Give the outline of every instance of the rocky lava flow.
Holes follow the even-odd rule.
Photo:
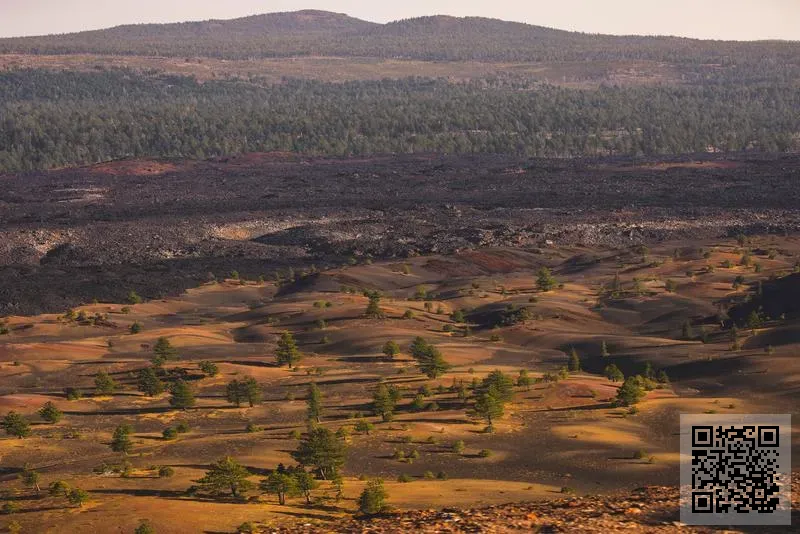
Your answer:
[[[59,311],[87,300],[120,301],[132,289],[149,298],[175,293],[233,269],[248,277],[268,276],[277,268],[336,265],[368,258],[405,257],[497,246],[538,247],[552,243],[618,247],[668,239],[716,237],[740,233],[785,233],[800,229],[799,193],[800,155],[704,157],[659,161],[620,159],[580,160],[533,160],[501,155],[446,156],[408,155],[342,159],[302,158],[288,154],[255,154],[201,162],[126,161],[87,167],[0,177],[0,315]]]
[[[308,525],[302,528],[268,529],[275,532],[296,532],[385,533],[400,532],[443,533],[487,533],[532,532],[546,533],[567,532],[597,533],[612,532],[651,532],[655,533],[690,532],[702,534],[718,532],[777,533],[786,532],[792,527],[780,526],[707,527],[680,524],[678,510],[679,492],[677,487],[647,486],[627,494],[579,497],[540,502],[501,505],[484,508],[413,511],[364,520],[352,520],[319,528]],[[797,508],[800,485],[795,474],[792,491],[794,525],[800,518]]]

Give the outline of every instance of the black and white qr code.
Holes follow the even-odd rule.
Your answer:
[[[682,436],[681,451],[682,521],[692,524],[780,524],[789,509],[790,474],[791,464],[789,441],[791,433],[790,421],[784,420],[784,416],[701,416],[681,416]],[[684,417],[703,419],[690,422],[684,421]],[[691,521],[684,521],[684,515],[691,516]]]

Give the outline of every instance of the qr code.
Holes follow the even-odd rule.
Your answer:
[[[695,415],[683,414],[681,418],[681,521],[688,524],[702,525],[725,524],[790,524],[790,493],[791,450],[789,442],[791,434],[791,422],[789,415]]]

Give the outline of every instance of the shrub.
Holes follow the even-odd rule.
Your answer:
[[[58,497],[65,497],[70,493],[71,488],[67,482],[63,481],[55,481],[48,486],[48,491],[51,496]]]
[[[463,440],[459,440],[455,442],[454,442],[452,446],[452,451],[457,454],[460,454],[464,452],[465,448],[465,444]]]
[[[168,478],[174,476],[175,472],[173,468],[168,466],[160,466],[158,469],[158,476],[162,478]]]
[[[89,500],[89,495],[86,491],[79,488],[74,488],[69,492],[68,499],[70,503],[80,507]]]
[[[446,480],[448,479],[448,475],[443,471],[439,471],[438,473],[437,471],[436,478],[439,480]]]
[[[491,451],[487,449],[483,449],[479,451],[478,456],[482,458],[487,458],[491,456]]]
[[[362,419],[357,422],[354,429],[358,432],[366,433],[368,436],[374,427],[373,424],[367,421]]]
[[[209,361],[202,361],[197,365],[201,371],[208,376],[213,377],[219,373],[219,369],[217,364],[213,362]]]
[[[0,512],[5,515],[10,515],[19,512],[19,507],[16,503],[12,502],[6,502],[0,508]]]
[[[140,525],[135,529],[134,534],[156,534],[155,528],[147,521],[145,520],[140,523]]]
[[[190,429],[189,425],[185,422],[181,422],[176,425],[175,430],[179,433],[187,433],[191,430]]]
[[[412,481],[414,479],[409,475],[404,473],[399,476],[398,477],[398,482],[403,483],[408,483]]]
[[[178,434],[177,430],[174,428],[170,427],[163,430],[162,435],[164,440],[173,440],[177,438]]]
[[[431,480],[435,478],[435,474],[431,471],[425,471],[423,475],[423,478],[429,480]]]

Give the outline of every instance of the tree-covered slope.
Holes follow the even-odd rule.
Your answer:
[[[800,44],[791,42],[762,42],[748,43],[713,41],[668,37],[620,36],[596,35],[563,31],[527,24],[475,17],[431,16],[377,24],[338,14],[320,11],[299,11],[254,16],[237,19],[171,24],[150,24],[121,26],[105,30],[48,36],[0,39],[0,53],[80,53],[218,57],[225,58],[280,57],[304,55],[390,57],[435,60],[546,61],[575,61],[643,59],[681,63],[752,63],[767,61],[796,63],[800,54]]]
[[[149,76],[123,70],[90,73],[25,70],[0,74],[0,172],[38,169],[133,157],[179,156],[197,158],[257,151],[286,150],[304,154],[349,155],[398,152],[497,153],[558,157],[617,154],[645,155],[699,152],[711,148],[722,151],[784,151],[796,148],[800,122],[800,91],[791,85],[732,85],[672,87],[603,87],[597,90],[576,90],[540,84],[524,90],[495,79],[459,84],[421,78],[341,83],[294,81],[263,87],[246,82],[219,81],[200,83],[190,78]]]

